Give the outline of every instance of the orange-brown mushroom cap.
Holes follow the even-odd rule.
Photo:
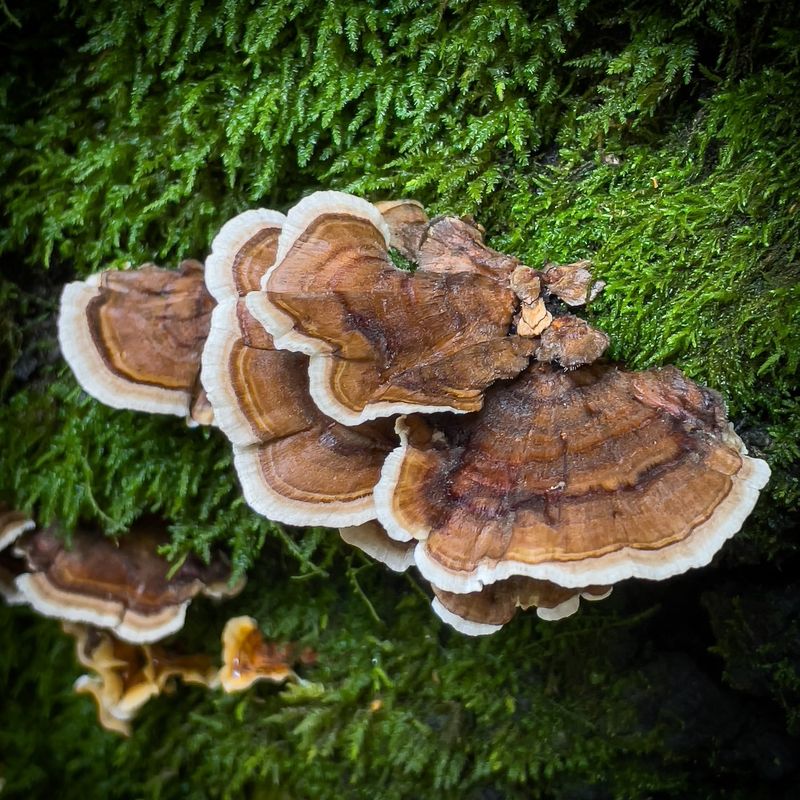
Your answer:
[[[73,535],[71,550],[49,529],[24,534],[17,542],[16,552],[26,559],[29,571],[16,578],[17,588],[34,609],[46,616],[108,628],[121,638],[134,643],[153,642],[175,632],[183,626],[186,610],[192,598],[201,593],[214,597],[228,596],[239,590],[241,585],[229,587],[230,567],[221,553],[205,566],[195,557],[189,556],[170,578],[170,565],[156,550],[167,540],[162,529],[140,523],[116,544],[105,536],[78,531]]]
[[[259,290],[264,272],[274,261],[278,239],[285,217],[282,213],[269,209],[254,209],[243,212],[225,223],[213,241],[211,252],[206,261],[205,278],[207,289],[219,304],[228,299],[244,296],[251,291]]]
[[[217,424],[234,445],[234,463],[247,502],[254,510],[274,520],[297,525],[355,525],[375,517],[373,494],[385,458],[398,443],[391,422],[378,420],[349,428],[321,414],[308,393],[308,358],[300,353],[275,350],[270,336],[251,316],[242,300],[232,299],[222,302],[214,311],[211,332],[204,352],[202,379],[214,408]]]
[[[362,199],[336,192],[319,192],[304,199],[290,211],[280,237],[275,265],[266,272],[261,292],[248,295],[248,308],[274,337],[276,347],[309,354],[310,394],[323,413],[347,425],[406,411],[472,411],[481,407],[484,389],[498,379],[512,377],[524,368],[533,349],[530,342],[508,334],[517,300],[512,291],[496,279],[473,273],[405,272],[393,266],[388,253],[390,232],[378,209]]]
[[[157,645],[140,645],[122,641],[109,632],[85,625],[67,622],[62,623],[64,630],[75,638],[77,659],[95,674],[81,676],[75,683],[75,690],[80,693],[87,693],[93,696],[97,704],[99,721],[104,728],[125,735],[130,735],[130,722],[139,710],[149,699],[170,689],[173,678],[181,678],[183,682],[212,687],[218,685],[217,669],[207,655],[179,655]]]
[[[292,648],[287,645],[280,645],[265,641],[258,627],[256,620],[246,615],[228,620],[222,633],[223,657],[223,666],[219,673],[219,682],[226,693],[244,691],[257,681],[266,680],[278,683],[298,678],[290,665],[293,659]]]
[[[84,281],[67,284],[62,292],[58,325],[60,348],[79,383],[86,392],[110,407],[188,416],[199,388],[200,357],[209,327],[213,300],[205,288],[202,265],[195,261],[184,261],[176,272],[149,265],[130,271],[107,271],[93,275]]]
[[[708,563],[725,541],[739,530],[770,475],[766,462],[748,457],[726,420],[720,396],[689,381],[674,367],[637,374],[606,365],[593,365],[565,373],[546,364],[534,364],[514,382],[492,389],[481,412],[464,419],[404,417],[397,422],[402,444],[387,460],[375,493],[378,517],[391,536],[400,540],[420,540],[415,551],[416,564],[426,578],[445,591],[467,593],[516,575],[552,582],[565,588],[612,584],[629,577],[662,579]]]
[[[255,510],[272,519],[297,525],[322,524],[331,526],[357,524],[375,516],[372,493],[386,455],[397,444],[391,424],[382,421],[349,429],[321,414],[308,393],[308,358],[302,354],[276,350],[271,336],[251,317],[241,296],[259,286],[261,277],[274,260],[283,215],[265,209],[242,214],[227,224],[214,241],[210,276],[224,289],[215,291],[221,301],[213,313],[211,328],[203,353],[201,378],[209,396],[218,426],[234,445],[234,461],[246,501]]]
[[[480,591],[463,594],[446,592],[433,585],[435,597],[432,606],[438,617],[465,635],[486,635],[496,632],[512,619],[519,608],[523,610],[536,606],[538,617],[548,621],[556,621],[570,616],[578,611],[580,599],[597,600],[607,597],[612,591],[607,587],[589,587],[581,589],[566,589],[549,582],[517,576],[482,587]]]

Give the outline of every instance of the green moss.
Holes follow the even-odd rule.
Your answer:
[[[29,3],[0,25],[0,42],[10,68],[0,78],[0,196],[4,207],[0,252],[0,499],[71,530],[80,520],[121,536],[141,514],[162,514],[172,526],[171,558],[225,544],[251,580],[244,595],[222,608],[197,603],[184,639],[199,649],[214,650],[226,615],[253,613],[269,635],[301,641],[320,652],[306,686],[284,691],[264,685],[238,698],[187,688],[146,707],[129,742],[98,731],[89,699],[71,696],[74,656],[54,624],[17,609],[0,609],[1,776],[6,796],[45,796],[57,785],[64,797],[410,797],[509,798],[789,797],[797,778],[797,652],[774,643],[794,631],[780,612],[799,596],[786,579],[799,557],[794,522],[800,502],[799,316],[800,130],[796,9],[790,4],[707,2],[663,6],[582,1],[523,4],[503,0],[275,2],[256,7],[245,1],[120,3],[97,1],[74,6]],[[241,500],[227,443],[217,431],[187,430],[181,421],[107,409],[82,394],[56,352],[54,322],[62,282],[103,267],[204,255],[221,222],[251,205],[285,208],[320,186],[353,190],[372,198],[414,196],[435,212],[471,213],[487,228],[490,243],[531,264],[589,257],[608,286],[586,313],[613,338],[613,355],[638,368],[670,362],[723,393],[747,446],[774,468],[766,499],[714,568],[662,584],[617,587],[615,598],[551,627],[525,615],[488,640],[468,640],[439,626],[414,579],[393,577],[346,548],[326,529],[290,529],[256,517]],[[752,638],[752,614],[771,619],[768,636]]]

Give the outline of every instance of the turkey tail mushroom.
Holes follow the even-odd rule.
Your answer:
[[[417,540],[414,559],[423,576],[443,591],[465,594],[516,576],[551,582],[566,589],[611,584],[632,577],[660,580],[708,563],[724,542],[738,531],[770,475],[766,462],[749,457],[726,419],[719,395],[694,384],[673,367],[638,374],[601,364],[564,372],[536,362],[514,382],[491,389],[480,413],[459,419],[441,417],[432,422],[416,415],[397,421],[402,445],[388,457],[375,493],[379,519],[391,537],[401,541]]]
[[[25,559],[28,571],[18,576],[15,582],[17,590],[34,609],[43,615],[69,621],[86,623],[111,630],[120,638],[133,643],[154,642],[171,634],[183,627],[186,611],[192,599],[199,594],[216,598],[230,596],[238,592],[243,584],[229,585],[231,570],[226,558],[218,553],[207,566],[194,557],[188,557],[170,577],[170,564],[156,551],[166,540],[165,530],[161,526],[139,523],[117,544],[103,535],[78,531],[73,536],[70,550],[49,528],[24,534],[15,545],[16,554]]]
[[[389,254],[391,231],[377,208],[362,199],[338,192],[317,192],[290,209],[280,237],[276,261],[262,280],[262,292],[248,294],[248,308],[274,338],[275,347],[309,354],[310,394],[322,412],[347,426],[406,411],[474,411],[481,407],[484,389],[499,378],[511,378],[525,367],[532,352],[531,342],[508,334],[517,299],[511,290],[499,281],[473,272],[441,273],[419,270],[412,273],[395,268]]]
[[[197,422],[208,423],[207,408],[204,404],[199,383],[200,358],[209,327],[213,300],[205,288],[202,265],[195,261],[183,261],[176,272],[148,264],[131,271],[106,271],[66,285],[61,296],[58,330],[59,345],[81,388],[101,402],[114,408],[188,416],[194,414]]]
[[[391,424],[381,420],[349,429],[322,414],[310,398],[308,387],[308,358],[302,354],[276,349],[272,338],[251,315],[240,296],[224,296],[213,313],[211,328],[203,353],[201,379],[209,397],[217,424],[234,446],[234,463],[247,503],[260,514],[288,524],[354,525],[375,517],[372,492],[384,460],[397,441]],[[215,240],[211,258],[214,280],[229,292],[246,293],[274,261],[282,215],[262,210],[243,214],[226,224]]]
[[[610,595],[611,589],[607,587],[588,587],[581,589],[566,589],[549,582],[516,576],[509,579],[490,584],[475,592],[461,594],[443,591],[434,585],[433,589],[435,596],[432,606],[438,616],[461,633],[474,636],[494,633],[511,620],[518,610],[536,607],[538,618],[549,621],[556,621],[572,615],[578,611],[581,598],[592,600],[604,599]]]

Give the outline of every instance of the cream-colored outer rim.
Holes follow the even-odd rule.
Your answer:
[[[83,390],[102,403],[113,408],[185,416],[189,414],[191,403],[191,393],[187,391],[141,384],[126,380],[112,371],[96,347],[88,324],[87,309],[90,302],[100,295],[101,272],[89,277],[86,281],[69,283],[64,287],[61,297],[58,324],[58,338],[61,351]]]
[[[460,633],[470,636],[480,636],[492,634],[500,630],[504,626],[485,623],[475,622],[463,618],[457,615],[445,607],[438,598],[435,597],[431,604],[433,610],[441,620],[452,627]]]
[[[259,441],[240,407],[237,396],[229,379],[229,366],[231,354],[234,346],[242,337],[237,315],[238,297],[231,297],[220,302],[212,313],[210,331],[203,350],[201,362],[201,382],[213,409],[215,422],[217,426],[234,445],[243,446],[255,444]]]
[[[205,263],[205,281],[207,289],[218,303],[238,296],[233,269],[235,258],[243,246],[256,235],[268,227],[281,229],[286,219],[285,215],[275,210],[259,208],[248,210],[227,221],[220,230],[212,242],[211,251]]]
[[[407,428],[401,417],[396,427],[401,443],[387,458],[375,491],[377,518],[391,537],[399,541],[420,540],[415,549],[415,563],[425,578],[445,591],[462,594],[479,591],[485,586],[515,576],[522,576],[554,583],[565,588],[578,588],[590,585],[610,585],[629,578],[662,580],[709,563],[725,542],[737,533],[757,502],[760,491],[767,483],[771,473],[766,461],[749,457],[742,452],[742,466],[733,479],[733,485],[729,494],[706,521],[695,529],[687,539],[657,550],[648,550],[627,546],[608,554],[579,560],[530,564],[511,560],[503,560],[493,563],[480,563],[471,570],[455,571],[442,566],[428,554],[425,541],[430,531],[421,527],[411,531],[395,514],[392,501],[408,446]]]
[[[247,297],[248,310],[272,336],[276,348],[300,352],[309,356],[309,391],[314,402],[323,413],[342,424],[353,426],[375,419],[403,413],[435,413],[441,411],[456,413],[467,413],[448,404],[436,405],[424,405],[407,402],[391,402],[381,401],[366,404],[363,409],[356,411],[342,404],[330,390],[332,371],[335,367],[335,357],[329,344],[296,330],[294,320],[270,302],[266,290],[272,275],[300,237],[315,219],[325,214],[342,214],[363,219],[373,224],[383,237],[388,249],[391,235],[389,228],[378,208],[365,200],[342,192],[325,191],[315,193],[305,198],[289,211],[279,239],[275,264],[266,272],[262,280],[262,292],[251,292]]]
[[[111,630],[118,637],[134,644],[139,644],[155,642],[181,629],[184,623],[186,611],[190,601],[170,606],[153,615],[143,615],[127,609],[119,601],[109,601],[72,594],[57,588],[41,573],[25,573],[16,578],[15,585],[20,593],[35,610],[45,616],[69,621],[86,623]]]
[[[6,549],[22,535],[23,533],[36,527],[33,520],[27,519],[22,519],[17,522],[7,525],[0,536],[0,552]]]
[[[277,492],[262,480],[258,456],[258,445],[245,447],[234,446],[234,464],[246,502],[256,512],[270,519],[283,523],[301,526],[306,525],[317,525],[331,527],[358,525],[375,518],[374,502],[372,493],[351,501],[309,502],[288,498]]]

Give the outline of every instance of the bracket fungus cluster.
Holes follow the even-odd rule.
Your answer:
[[[315,654],[307,650],[297,655],[295,646],[266,641],[251,617],[236,617],[228,620],[222,635],[222,667],[217,667],[215,658],[206,653],[182,653],[175,645],[151,644],[135,644],[121,639],[110,631],[80,623],[62,622],[63,630],[75,639],[77,661],[90,671],[76,679],[74,687],[77,693],[91,695],[96,702],[99,722],[107,730],[126,736],[131,733],[131,723],[141,708],[152,698],[172,692],[178,679],[185,684],[199,685],[211,689],[221,688],[226,693],[243,691],[256,682],[266,680],[276,684],[300,680],[291,666],[296,660],[308,665],[315,661]]]
[[[160,645],[134,644],[121,640],[108,631],[83,624],[64,622],[63,629],[75,638],[77,658],[80,664],[90,670],[90,674],[81,675],[75,683],[75,691],[91,695],[97,704],[100,724],[108,730],[124,735],[130,735],[130,722],[145,703],[159,694],[171,691],[175,679],[179,678],[185,683],[214,688],[218,682],[218,675],[212,659],[205,655],[180,655]]]
[[[195,302],[196,332],[191,375],[199,373],[217,425],[230,440],[246,501],[257,511],[283,523],[339,526],[343,538],[398,571],[414,564],[431,584],[438,616],[468,634],[490,633],[511,619],[517,608],[535,607],[541,619],[557,619],[575,612],[581,599],[602,599],[614,584],[631,577],[662,579],[704,564],[740,528],[770,475],[766,462],[750,458],[726,418],[722,398],[671,368],[635,373],[601,360],[609,337],[568,311],[593,299],[604,285],[592,278],[587,261],[535,270],[484,245],[481,228],[468,218],[429,218],[416,201],[391,201],[375,204],[340,192],[316,192],[283,214],[267,210],[247,211],[225,224],[213,243],[204,274],[208,292],[216,303],[208,330],[203,303]],[[78,314],[70,297],[86,294],[72,288],[62,302],[61,344],[72,366],[82,362],[68,336],[84,343],[127,339],[129,332],[107,330],[125,321],[85,310]],[[118,374],[129,360],[107,355],[102,364]],[[170,327],[168,290],[160,324]],[[140,363],[127,373],[153,377]],[[148,313],[133,309],[137,325]],[[91,286],[115,282],[94,277]]]
[[[251,617],[236,617],[227,621],[222,637],[221,668],[210,654],[181,652],[181,642],[160,643],[182,630],[188,605],[199,593],[219,600],[239,593],[245,582],[231,583],[231,568],[224,554],[214,553],[207,565],[190,555],[170,574],[170,565],[157,551],[167,541],[165,525],[157,520],[141,520],[118,543],[96,532],[77,530],[67,545],[54,527],[39,528],[23,514],[0,506],[0,592],[8,604],[25,605],[41,615],[61,620],[62,629],[75,639],[78,662],[90,671],[75,680],[75,692],[91,695],[96,702],[100,724],[109,731],[129,736],[133,718],[149,699],[173,691],[176,680],[230,692],[242,691],[257,681],[266,680],[275,683],[300,680],[292,668],[293,663],[313,664],[317,656],[310,650],[300,650],[292,644],[266,641]]]

